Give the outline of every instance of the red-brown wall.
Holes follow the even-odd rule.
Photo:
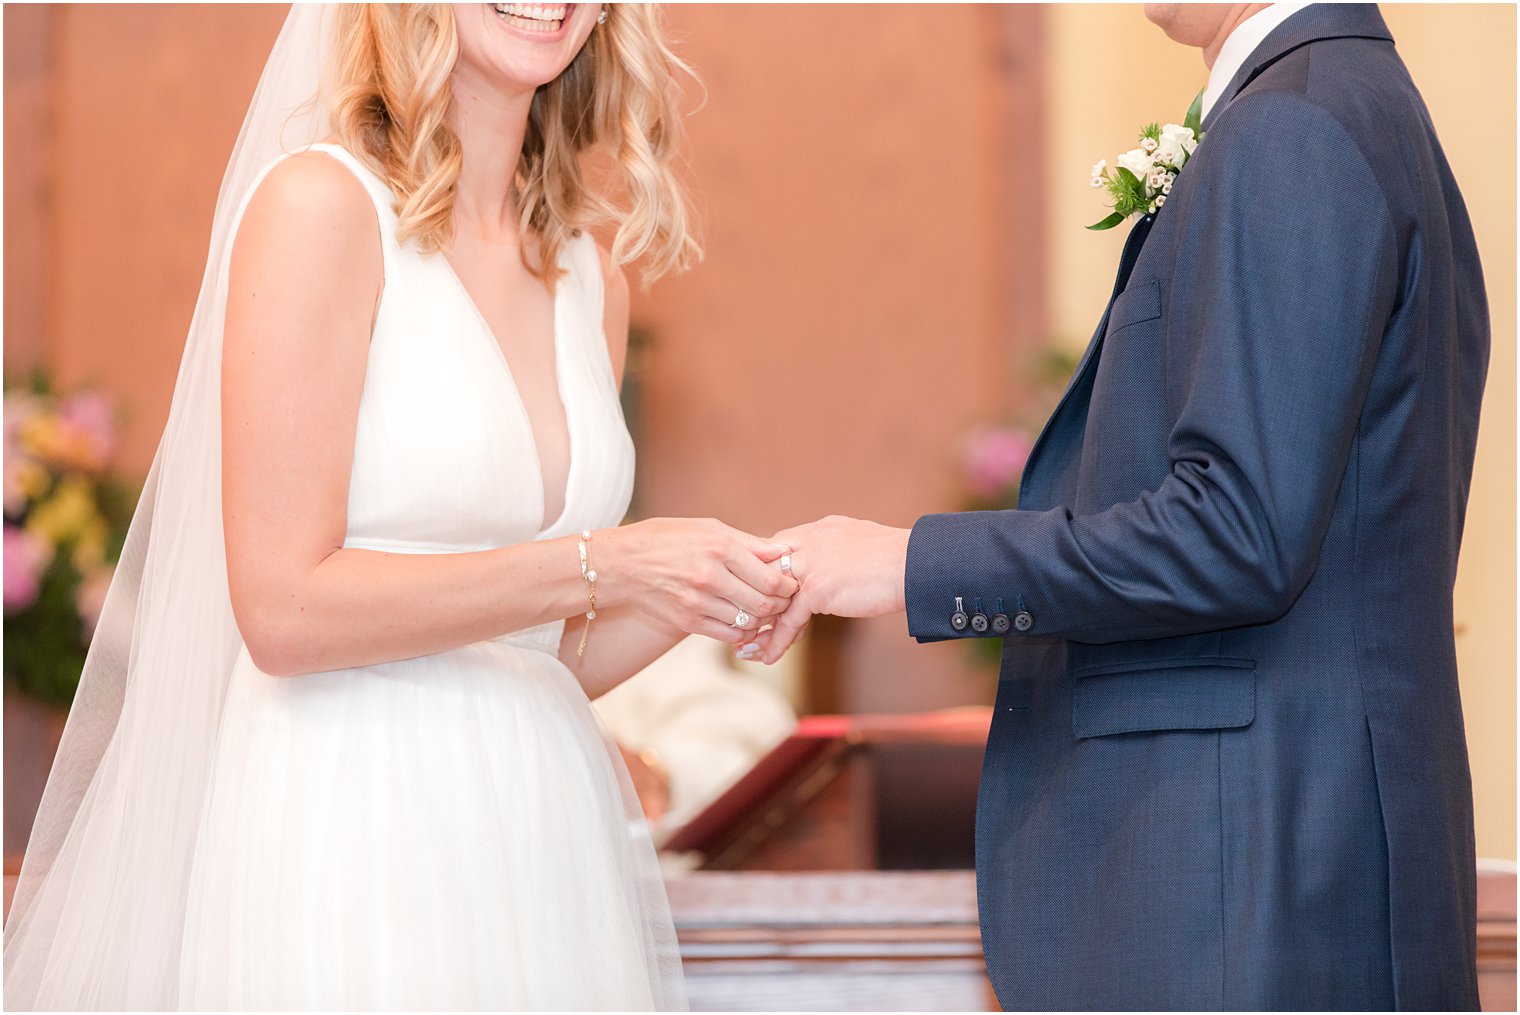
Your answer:
[[[706,101],[689,119],[689,170],[702,212],[708,261],[635,297],[634,319],[652,338],[640,399],[639,506],[645,514],[710,514],[764,533],[827,513],[853,513],[900,525],[957,503],[956,444],[969,423],[1000,411],[1018,394],[1017,366],[1042,336],[1044,308],[1041,201],[1041,161],[1031,155],[1042,126],[1039,7],[691,5],[669,10],[679,49],[705,79]],[[10,371],[45,362],[64,384],[97,384],[117,396],[130,414],[120,465],[143,475],[158,443],[201,274],[216,191],[254,84],[285,13],[283,5],[6,6],[6,245],[5,364]],[[897,619],[856,626],[847,643],[845,706],[896,711],[990,698],[990,678],[966,673],[961,649],[913,647]]]

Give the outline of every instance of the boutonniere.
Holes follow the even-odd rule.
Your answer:
[[[1110,169],[1107,160],[1099,161],[1092,169],[1091,184],[1093,188],[1106,190],[1112,199],[1112,213],[1087,229],[1107,230],[1136,215],[1155,214],[1165,203],[1175,180],[1202,139],[1200,118],[1202,92],[1187,112],[1184,124],[1149,124],[1139,134],[1139,146],[1116,157],[1117,166]]]

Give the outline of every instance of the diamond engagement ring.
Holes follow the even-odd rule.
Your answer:
[[[752,619],[751,615],[742,609],[740,609],[737,614],[734,621],[731,626],[740,629],[744,628]]]

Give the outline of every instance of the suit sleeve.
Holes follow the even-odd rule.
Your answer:
[[[1203,141],[1183,175],[1190,191],[1168,208],[1188,237],[1171,279],[1166,328],[1173,357],[1168,364],[1176,422],[1168,438],[1169,473],[1159,487],[1097,513],[1075,515],[1071,510],[971,512],[924,516],[913,526],[905,582],[909,631],[922,642],[975,635],[951,627],[955,597],[1018,605],[1028,616],[1008,637],[1053,636],[1095,643],[1177,636],[1275,620],[1290,608],[1316,569],[1386,324],[1394,308],[1398,260],[1395,231],[1382,190],[1357,144],[1337,121],[1299,95],[1270,93],[1242,96]]]

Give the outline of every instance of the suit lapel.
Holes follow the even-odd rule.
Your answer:
[[[1037,497],[1031,495],[1031,482],[1037,475],[1036,469],[1042,452],[1064,420],[1086,397],[1082,393],[1090,390],[1086,380],[1096,367],[1114,302],[1124,290],[1155,220],[1154,215],[1145,215],[1132,228],[1122,251],[1114,286],[1103,315],[1093,337],[1054,411],[1036,441],[1026,461],[1020,484],[1019,508],[1039,503]]]

